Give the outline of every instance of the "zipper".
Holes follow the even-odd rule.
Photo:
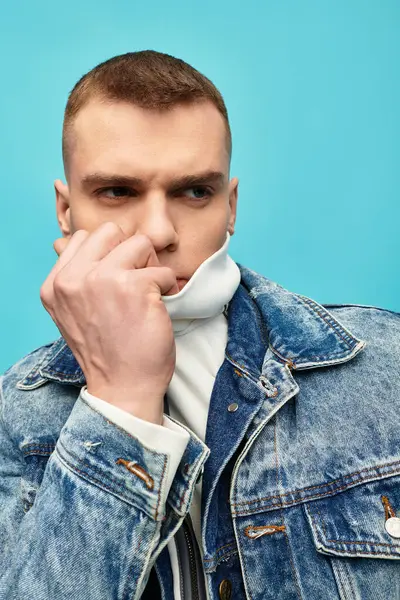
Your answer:
[[[188,513],[183,521],[181,526],[175,534],[175,540],[179,567],[181,600],[206,600],[207,596],[205,586],[204,574],[202,568],[202,563],[200,551],[194,532],[190,516]]]
[[[203,572],[198,573],[196,557],[196,548],[200,566],[202,564],[196,538],[193,529],[190,514],[187,514],[183,521],[181,528],[175,533],[175,543],[177,554],[177,559],[179,571],[181,600],[206,600],[206,592],[202,582]],[[183,559],[181,555],[184,552],[189,564],[190,584],[190,598],[185,591],[187,587],[184,575],[187,571],[183,563]],[[164,396],[164,413],[170,415],[167,393]],[[225,307],[227,311],[229,302]],[[187,547],[182,549],[182,544]],[[201,578],[200,586],[199,590],[199,582]]]
[[[177,558],[179,573],[180,600],[185,600],[185,593],[184,586],[183,571],[181,559],[179,549],[177,543],[175,539],[175,545],[177,556]]]
[[[196,562],[194,543],[189,525],[185,518],[183,522],[183,530],[187,547],[189,560],[191,581],[191,600],[200,600],[198,585],[198,572]]]

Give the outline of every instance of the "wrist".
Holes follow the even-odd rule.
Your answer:
[[[149,391],[145,394],[141,391],[124,389],[92,386],[87,385],[87,392],[93,396],[102,400],[138,418],[162,426],[163,420],[164,394],[156,393]]]

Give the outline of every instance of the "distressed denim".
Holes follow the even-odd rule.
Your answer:
[[[167,497],[164,485],[169,456],[146,447],[85,403],[79,392],[86,379],[63,338],[33,351],[3,375],[0,435],[0,600],[135,600],[141,597],[154,564],[164,600],[173,600],[172,571],[166,546],[188,512],[195,483],[203,470],[202,537],[206,578],[212,600],[218,600],[221,581],[230,580],[233,600],[400,600],[400,538],[389,534],[384,525],[400,517],[400,315],[380,308],[354,305],[324,305],[292,292],[240,265],[241,282],[227,309],[228,335],[225,358],[218,372],[211,397],[205,444],[190,431],[190,440]],[[127,460],[136,463],[146,478],[126,468]],[[226,410],[233,401],[239,405],[235,412]]]

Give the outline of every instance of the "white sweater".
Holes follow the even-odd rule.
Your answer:
[[[162,297],[172,321],[176,346],[176,364],[174,374],[167,390],[167,396],[171,417],[185,425],[204,442],[205,438],[209,404],[216,374],[223,362],[227,340],[227,321],[223,313],[225,305],[229,303],[240,282],[240,272],[238,267],[228,254],[230,236],[228,232],[226,241],[219,250],[202,263],[182,290],[176,295]],[[85,385],[81,392],[84,399],[109,419],[116,423],[149,447],[169,455],[169,470],[167,476],[166,495],[168,492],[189,439],[189,433],[164,415],[163,425],[157,425],[140,419],[123,410],[88,393]],[[202,553],[200,519],[201,493],[201,480],[196,486],[190,512],[196,537]],[[174,539],[168,544],[174,579],[174,600],[180,600],[179,575]]]

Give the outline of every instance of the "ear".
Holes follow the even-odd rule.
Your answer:
[[[231,179],[229,183],[229,198],[230,214],[228,224],[228,231],[232,237],[233,233],[234,235],[234,230],[235,226],[237,210],[238,190],[239,181],[236,177]]]
[[[61,180],[57,179],[54,183],[55,192],[56,196],[56,210],[59,227],[64,237],[70,237],[71,235],[70,203],[70,197],[68,185],[64,184]]]

